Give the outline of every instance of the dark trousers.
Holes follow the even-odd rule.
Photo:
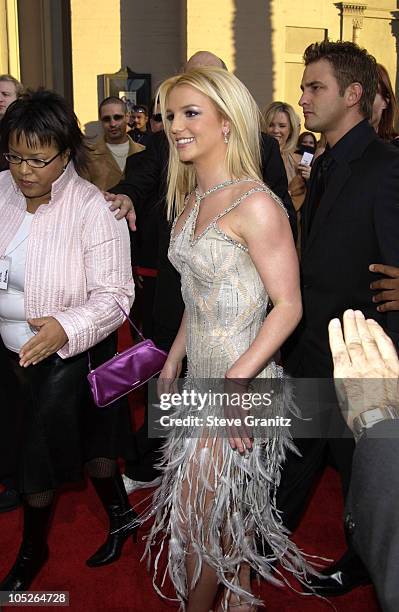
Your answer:
[[[294,438],[294,442],[301,455],[300,457],[289,450],[282,471],[281,480],[277,494],[277,507],[282,511],[284,524],[292,531],[297,527],[309,501],[318,478],[328,463],[332,464],[338,471],[340,475],[343,495],[345,499],[349,489],[353,455],[355,444],[349,430],[344,422],[337,402],[333,379],[308,380],[298,379],[296,389],[296,400],[301,413],[301,420],[293,419],[296,426],[294,431],[300,432],[301,437]],[[310,437],[305,437],[308,432]]]
[[[126,454],[125,469],[125,473],[129,478],[139,481],[148,482],[153,480],[160,475],[160,471],[156,468],[156,464],[161,460],[161,453],[160,448],[164,440],[151,438],[148,437],[148,409],[146,400],[144,422],[140,429],[135,432],[130,436],[129,447]]]

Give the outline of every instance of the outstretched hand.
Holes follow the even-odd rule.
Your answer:
[[[393,342],[376,321],[370,319],[366,321],[361,311],[346,310],[343,317],[344,334],[339,319],[333,319],[329,325],[329,339],[334,365],[334,380],[343,415],[349,427],[352,428],[354,418],[368,409],[381,408],[398,404],[399,390],[399,360]]]

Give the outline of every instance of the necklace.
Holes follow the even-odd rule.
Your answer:
[[[195,189],[195,204],[189,216],[193,215],[192,224],[191,224],[189,240],[192,247],[201,237],[202,237],[211,226],[220,216],[220,214],[210,222],[202,232],[195,238],[194,238],[197,220],[199,214],[200,202],[205,198],[212,193],[231,185],[247,182],[258,182],[256,179],[247,177],[248,178],[234,179],[229,179],[210,188],[201,195],[197,186]],[[221,212],[225,212],[225,210]]]
[[[254,180],[252,179],[229,179],[212,187],[206,191],[202,194],[200,194],[198,186],[195,189],[196,204],[200,202],[205,198],[212,193],[217,191],[223,188],[243,181],[244,180]]]

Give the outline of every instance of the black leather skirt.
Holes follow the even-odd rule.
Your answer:
[[[1,390],[0,427],[0,477],[10,475],[15,470],[20,491],[27,494],[54,489],[65,483],[82,480],[84,462],[97,457],[116,458],[123,456],[130,429],[130,422],[127,400],[121,400],[105,408],[98,408],[93,401],[87,380],[88,368],[88,357],[87,352],[65,360],[55,354],[36,365],[23,368],[19,366],[19,356],[3,348],[1,375],[5,384]],[[116,332],[90,350],[93,368],[115,355],[116,350]]]

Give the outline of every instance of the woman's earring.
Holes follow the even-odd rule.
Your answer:
[[[226,131],[223,131],[224,137],[224,141],[227,145],[229,141],[228,138],[229,131],[228,130],[224,130]]]

